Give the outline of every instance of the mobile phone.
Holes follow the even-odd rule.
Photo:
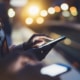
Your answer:
[[[47,43],[38,47],[39,48],[33,48],[33,52],[36,56],[38,60],[40,60],[44,59],[51,49],[59,42],[65,39],[66,37],[65,36],[61,36],[60,38],[50,41]]]
[[[40,48],[50,45],[53,45],[65,39],[67,37],[65,36],[61,36],[61,37],[54,40],[50,41],[47,43],[39,47]]]
[[[54,77],[59,76],[65,73],[66,73],[72,69],[68,66],[63,64],[56,63],[58,64],[54,64],[41,68],[40,73],[43,75],[47,75],[51,77]]]

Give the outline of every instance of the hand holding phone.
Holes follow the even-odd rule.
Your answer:
[[[59,42],[65,39],[66,37],[65,36],[61,36],[60,38],[53,40],[43,45],[38,48],[33,48],[33,51],[36,56],[38,59],[39,60],[41,60],[45,58],[45,57],[52,48]]]
[[[40,48],[51,45],[54,45],[63,40],[67,37],[63,36],[61,36],[61,37],[54,40],[50,41],[47,43],[39,47]]]

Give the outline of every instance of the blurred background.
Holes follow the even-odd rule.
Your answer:
[[[18,45],[23,43],[24,42],[28,41],[31,36],[35,33],[43,33],[48,34],[51,38],[55,39],[61,36],[61,35],[65,35],[67,37],[64,41],[60,43],[53,49],[50,52],[47,56],[43,61],[44,62],[47,64],[60,63],[62,63],[70,65],[72,68],[72,70],[68,73],[61,76],[60,76],[62,80],[80,80],[80,0],[0,0],[0,18],[1,18],[4,25],[5,26],[3,26],[6,33],[8,45]]]

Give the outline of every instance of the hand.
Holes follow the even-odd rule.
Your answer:
[[[36,58],[32,53],[25,51],[26,52],[22,51],[24,52],[13,52],[11,53],[7,56],[1,60],[1,65],[2,69],[1,67],[2,70],[6,70],[7,73],[12,73],[12,74],[17,72],[21,70],[27,65],[36,65],[38,62]]]
[[[27,64],[34,65],[36,64],[36,61],[29,58],[30,57],[23,56],[19,56],[16,60],[9,65],[7,66],[9,66],[7,70],[11,73],[14,73],[19,71],[24,68]]]
[[[31,37],[30,42],[34,43],[33,44],[32,48],[33,47],[38,47],[42,45],[43,45],[49,41],[54,40],[52,39],[48,36],[44,34],[36,34]]]

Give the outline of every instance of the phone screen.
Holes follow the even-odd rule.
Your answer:
[[[47,75],[53,77],[57,76],[69,71],[70,69],[70,67],[64,65],[58,64],[54,64],[46,67],[43,67],[40,72],[41,72],[42,75]]]

